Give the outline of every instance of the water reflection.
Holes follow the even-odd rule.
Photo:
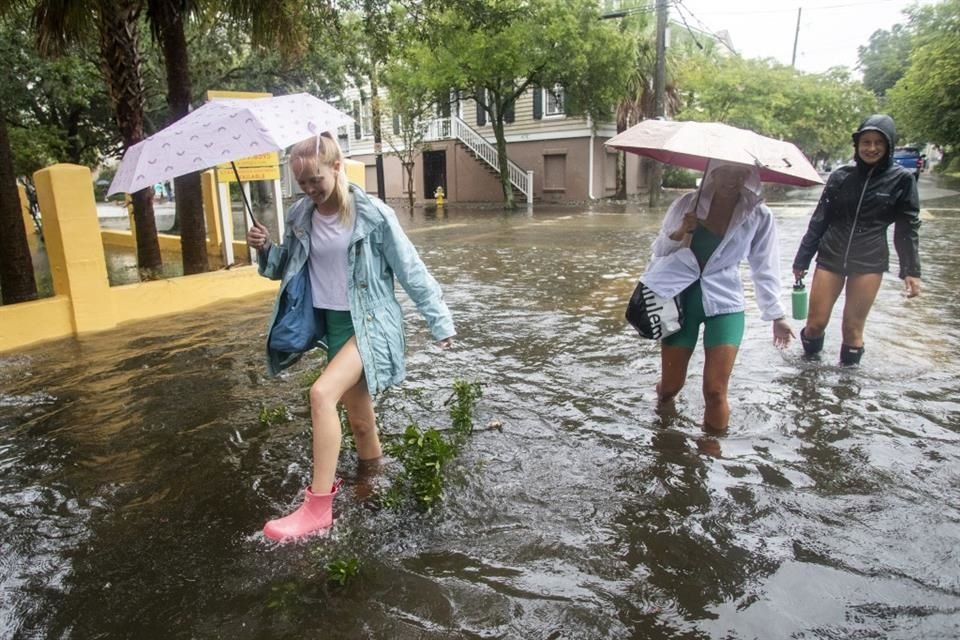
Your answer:
[[[656,413],[657,348],[629,333],[621,313],[659,223],[659,214],[611,204],[586,211],[537,209],[532,216],[445,207],[446,218],[420,209],[400,217],[454,308],[459,332],[457,349],[439,353],[409,304],[409,382],[379,399],[382,428],[389,438],[411,421],[443,427],[451,380],[462,376],[486,384],[476,422],[499,421],[503,429],[477,431],[451,472],[445,504],[435,515],[391,511],[378,499],[397,469],[391,460],[371,470],[346,453],[339,468],[347,487],[336,504],[337,524],[329,536],[294,545],[270,546],[259,533],[265,519],[288,508],[309,475],[309,421],[298,377],[321,360],[313,354],[281,382],[263,378],[261,345],[270,296],[258,296],[192,314],[132,324],[106,334],[44,345],[0,357],[0,603],[0,637],[53,637],[606,638],[951,637],[957,629],[960,594],[955,549],[960,526],[958,336],[957,214],[939,213],[924,220],[925,295],[906,302],[892,277],[885,282],[867,327],[867,353],[859,370],[836,367],[840,323],[831,326],[821,362],[804,361],[797,345],[781,354],[752,308],[731,386],[732,425],[727,437],[705,438],[696,418],[701,414],[699,350],[690,363],[691,378],[671,411]],[[800,192],[775,204],[782,241],[784,275],[816,194]],[[344,556],[362,559],[360,576],[344,590],[326,582],[325,564]],[[258,421],[259,408],[283,403],[295,420],[267,428]]]

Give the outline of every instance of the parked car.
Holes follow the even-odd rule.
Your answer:
[[[913,174],[914,178],[918,179],[923,169],[923,158],[918,147],[908,147],[895,147],[894,156],[894,161],[908,171]]]

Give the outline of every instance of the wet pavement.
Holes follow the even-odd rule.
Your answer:
[[[658,347],[635,337],[623,319],[624,305],[644,264],[662,213],[629,203],[505,214],[493,210],[399,211],[402,222],[444,290],[460,332],[454,350],[439,351],[407,299],[409,380],[378,399],[382,431],[389,440],[413,420],[424,426],[448,427],[445,403],[455,378],[483,383],[476,423],[500,422],[502,429],[478,429],[448,472],[445,504],[431,516],[381,508],[377,498],[398,471],[392,462],[373,474],[360,469],[351,451],[340,457],[346,489],[336,502],[338,521],[329,536],[278,547],[259,534],[264,521],[292,507],[308,477],[310,439],[302,376],[323,359],[315,353],[278,381],[264,378],[261,341],[271,298],[263,296],[0,355],[0,632],[3,638],[622,638],[954,638],[960,636],[960,367],[956,354],[960,348],[960,202],[951,184],[922,179],[924,294],[907,301],[896,278],[887,276],[867,325],[866,353],[860,369],[838,368],[839,316],[835,313],[821,362],[802,360],[799,344],[778,352],[748,293],[747,331],[731,384],[732,425],[728,437],[706,438],[700,427],[702,350],[694,354],[688,383],[672,413],[655,412]],[[818,190],[767,190],[777,216],[784,282]],[[360,574],[343,588],[327,583],[326,563],[351,556],[361,559]],[[295,420],[265,428],[258,419],[262,406],[290,407]]]

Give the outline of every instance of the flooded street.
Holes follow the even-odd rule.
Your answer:
[[[434,515],[384,509],[377,498],[397,471],[395,461],[372,473],[359,468],[352,450],[340,456],[345,488],[335,502],[336,523],[329,536],[278,546],[262,538],[262,524],[295,505],[310,474],[310,431],[303,376],[323,360],[316,351],[280,379],[265,379],[262,346],[271,296],[261,296],[74,340],[44,344],[0,357],[0,638],[579,639],[957,638],[960,634],[960,228],[960,200],[951,188],[922,183],[924,294],[907,301],[900,281],[888,273],[868,322],[862,367],[839,368],[839,305],[834,313],[821,362],[805,361],[798,341],[779,353],[748,289],[747,330],[730,386],[731,426],[727,437],[707,438],[700,427],[703,348],[694,353],[687,385],[671,413],[654,410],[659,347],[637,337],[622,316],[662,216],[635,204],[535,210],[533,214],[467,209],[397,214],[443,289],[458,328],[457,344],[447,352],[435,347],[406,295],[408,380],[379,398],[381,428],[387,441],[414,420],[422,426],[449,427],[446,402],[455,378],[483,383],[474,433],[448,471],[445,503]],[[789,309],[790,262],[819,193],[815,191],[768,191],[780,237],[785,308]],[[342,588],[327,582],[326,564],[350,556],[361,560],[359,574]],[[261,408],[283,404],[294,420],[268,427],[260,423]]]

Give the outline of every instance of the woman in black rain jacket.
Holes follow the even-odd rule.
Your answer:
[[[858,364],[864,349],[863,337],[865,322],[879,289],[883,274],[889,267],[887,228],[894,224],[894,243],[899,259],[899,276],[904,282],[907,297],[914,297],[920,293],[919,226],[919,199],[915,178],[893,161],[896,131],[893,119],[885,114],[869,116],[853,134],[855,164],[839,167],[830,175],[793,262],[794,275],[799,280],[805,275],[813,255],[817,255],[817,266],[812,281],[807,322],[801,333],[801,341],[807,355],[814,355],[822,350],[825,330],[835,303],[842,290],[846,292],[842,325],[841,364]]]

